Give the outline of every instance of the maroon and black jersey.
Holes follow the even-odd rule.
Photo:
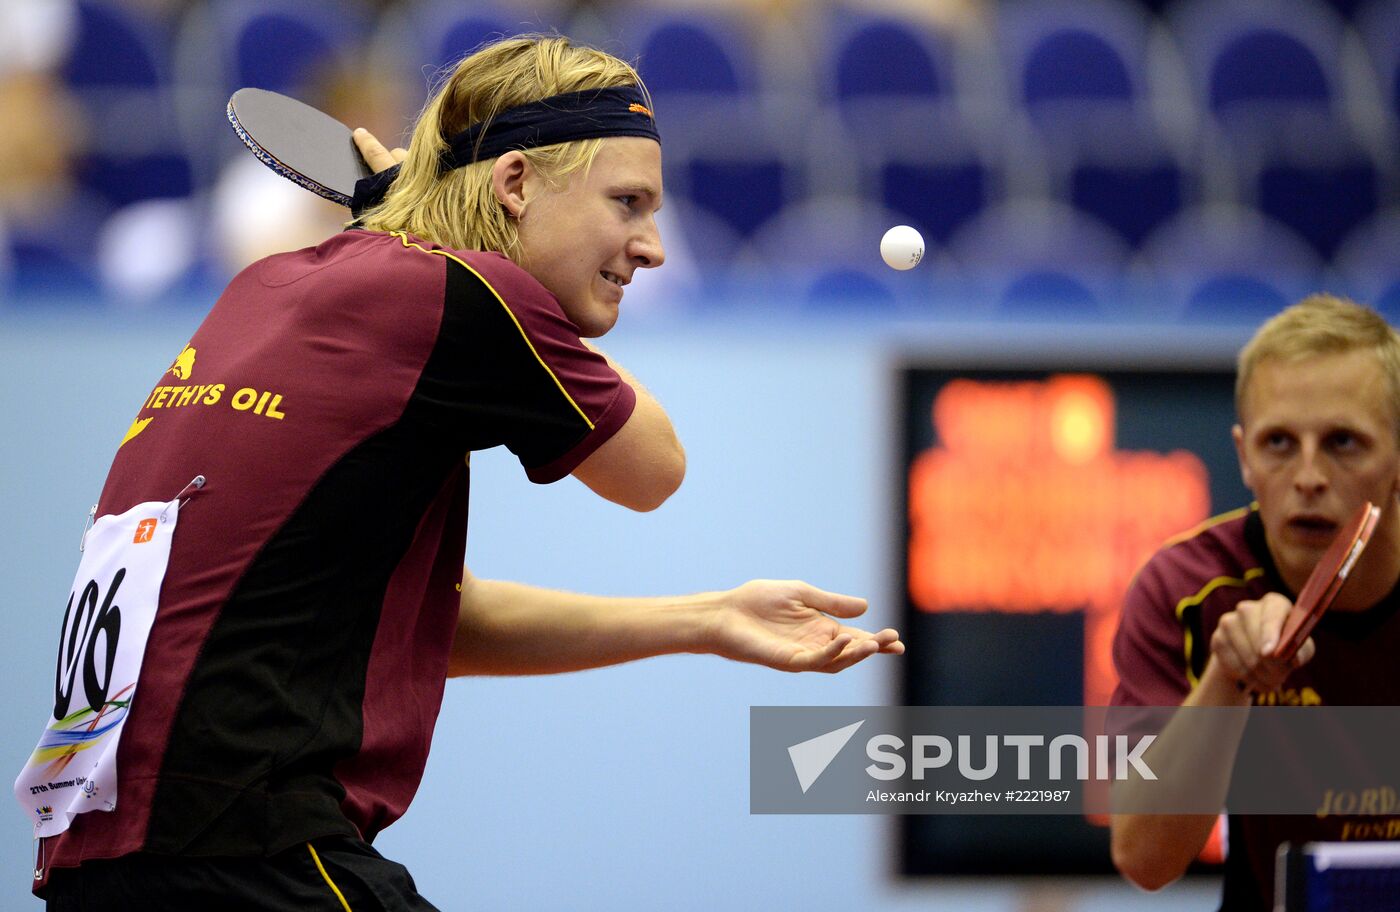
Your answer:
[[[1127,594],[1113,648],[1119,682],[1112,703],[1129,706],[1179,706],[1203,674],[1210,652],[1210,640],[1221,617],[1245,600],[1255,600],[1272,591],[1294,596],[1283,582],[1270,556],[1257,507],[1226,513],[1167,543],[1143,568]],[[1366,612],[1327,612],[1312,633],[1316,648],[1314,659],[1291,674],[1277,691],[1255,696],[1256,705],[1400,705],[1400,678],[1394,659],[1400,652],[1400,591],[1395,591]],[[1400,818],[1230,815],[1222,909],[1272,909],[1273,875],[1277,847],[1284,842],[1400,838]]]
[[[499,254],[458,252],[407,237],[354,230],[310,248],[261,260],[237,276],[144,404],[118,451],[100,499],[99,514],[120,514],[139,502],[170,499],[198,474],[208,480],[183,506],[137,689],[119,746],[117,810],[82,814],[45,848],[51,868],[139,851],[187,855],[265,855],[312,838],[340,833],[370,839],[402,814],[419,784],[440,704],[457,613],[465,543],[470,451],[505,445],[518,457],[531,480],[544,484],[564,477],[626,422],[636,404],[633,389],[587,347],[552,295],[521,269]]]

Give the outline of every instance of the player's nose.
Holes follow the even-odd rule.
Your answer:
[[[653,218],[644,229],[630,241],[629,257],[640,268],[657,268],[665,262],[665,252],[658,228]]]
[[[1326,489],[1329,479],[1320,462],[1318,448],[1306,443],[1301,449],[1299,461],[1296,467],[1294,475],[1294,485],[1298,490],[1308,493],[1315,493]]]

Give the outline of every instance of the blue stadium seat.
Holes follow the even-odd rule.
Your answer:
[[[56,201],[53,211],[37,214],[27,221],[7,224],[8,238],[0,238],[7,243],[8,253],[0,258],[9,261],[7,301],[18,305],[41,304],[57,297],[100,303],[100,283],[94,257],[101,220],[109,210],[98,201],[80,193],[66,200]]]
[[[337,62],[337,58],[352,47],[357,35],[337,10],[318,11],[315,7],[298,4],[259,12],[249,16],[243,24],[236,39],[235,82],[240,86],[254,86],[280,92],[293,93]]]
[[[1053,117],[1066,107],[1095,109],[1130,107],[1147,103],[1154,87],[1150,83],[1149,62],[1154,21],[1133,5],[1105,0],[1029,0],[1000,8],[997,19],[997,35],[1011,92],[1032,117]]]
[[[848,148],[852,176],[843,189],[872,198],[921,230],[930,242],[943,245],[960,228],[1003,194],[1002,159],[1006,146],[992,116],[979,121],[968,116],[956,80],[958,54],[968,52],[955,38],[922,22],[842,7],[833,12],[817,40],[827,48],[819,71],[826,74],[823,95],[829,105],[817,131],[828,139],[811,147],[815,164],[843,145]]]
[[[753,91],[752,76],[742,72],[738,58],[741,45],[716,24],[697,17],[660,22],[647,36],[639,55],[640,70],[650,90],[659,98],[678,93],[704,93],[730,96]]]
[[[900,215],[902,220],[918,227],[931,242],[944,245],[957,230],[1003,195],[1003,177],[1000,157],[1006,153],[998,131],[989,133],[970,122],[952,105],[872,99],[827,109],[817,122],[809,152],[814,168],[821,167],[831,179],[817,182],[826,193],[859,194]]]
[[[712,158],[699,154],[684,163],[688,198],[696,205],[721,219],[740,235],[747,236],[782,209],[788,201],[798,195],[798,189],[791,185],[792,176],[781,158]]]
[[[547,32],[548,28],[529,6],[514,7],[508,2],[477,2],[466,4],[452,0],[421,0],[414,2],[391,5],[380,18],[375,29],[376,63],[379,67],[402,73],[405,80],[416,89],[424,80],[424,75],[436,72],[484,44],[523,32]]]
[[[1028,104],[1069,98],[1131,101],[1135,93],[1126,62],[1102,36],[1080,29],[1065,29],[1048,35],[1030,52],[1023,72],[1022,91],[1024,99]]]
[[[899,214],[857,198],[820,197],[790,206],[761,229],[737,257],[736,270],[746,276],[754,295],[775,300],[795,300],[802,308],[825,311],[854,310],[894,312],[926,306],[933,290],[930,276],[947,276],[946,258],[936,245],[926,251],[924,264],[904,274],[886,267],[879,253],[879,241],[887,229],[901,220]]]
[[[770,96],[762,79],[758,34],[742,12],[629,8],[608,20],[609,50],[634,59],[653,97],[663,139],[668,196],[681,200],[683,206],[719,223],[738,240],[747,237],[806,191],[800,162],[793,154],[792,114]]]
[[[685,105],[696,101],[747,99],[763,92],[759,42],[753,23],[741,13],[720,10],[672,9],[663,6],[641,7],[622,9],[608,19],[604,30],[609,35],[608,50],[634,62],[662,111],[667,111],[672,103]]]
[[[1305,43],[1281,29],[1269,27],[1244,31],[1233,37],[1220,51],[1211,68],[1209,104],[1212,111],[1221,112],[1238,103],[1279,102],[1330,106],[1333,100],[1333,88],[1323,70],[1322,62]]]
[[[1392,132],[1400,131],[1400,6],[1392,0],[1374,0],[1366,7],[1357,13],[1357,31],[1366,45],[1391,122]]]
[[[1349,120],[1349,106],[1343,103],[1346,23],[1329,7],[1307,0],[1194,0],[1172,16],[1202,109],[1210,113],[1213,141],[1235,183],[1237,200],[1288,226],[1308,241],[1322,258],[1331,257],[1344,237],[1376,211],[1383,193],[1383,173],[1364,137]]]
[[[1100,220],[1111,227],[1132,246],[1137,247],[1158,227],[1171,219],[1187,204],[1194,178],[1162,145],[1155,150],[1134,162],[1079,160],[1072,165],[1069,175],[1069,200],[1075,208]]]
[[[445,20],[446,24],[430,56],[426,56],[420,66],[425,64],[440,68],[456,61],[485,44],[517,33],[522,25],[497,10],[474,8],[471,11],[453,20]],[[461,5],[452,4],[460,10]]]
[[[947,93],[946,77],[940,75],[925,45],[913,30],[893,20],[875,20],[856,28],[836,55],[836,96],[843,101],[874,95],[884,97],[894,95],[922,98],[935,97]]]
[[[1368,222],[1360,226],[1342,243],[1332,264],[1344,282],[1344,290],[1358,300],[1379,310],[1393,324],[1400,323],[1400,245],[1400,208],[1392,208],[1383,211]]]
[[[982,301],[1000,315],[1042,320],[1097,319],[1111,316],[1122,310],[1121,279],[1131,251],[1108,227],[1064,204],[1024,202],[1007,203],[988,210],[955,235],[948,250]]]
[[[227,159],[243,153],[223,113],[230,94],[243,87],[256,87],[284,93],[325,109],[335,96],[328,94],[348,80],[371,73],[378,79],[393,84],[396,73],[381,73],[365,51],[369,20],[360,1],[300,0],[295,4],[272,0],[223,0],[190,6],[181,23],[175,57],[176,78],[181,86],[180,130],[199,187],[213,184]]]
[[[81,0],[76,4],[78,25],[73,44],[59,70],[82,109],[85,127],[92,139],[74,161],[73,176],[83,192],[100,199],[106,207],[116,207],[147,198],[188,196],[196,187],[176,122],[177,87],[172,83],[172,37],[164,23],[134,7],[100,0]],[[56,257],[43,253],[43,244],[36,244],[25,256],[34,261],[59,262]]]
[[[67,58],[59,70],[65,83],[80,93],[90,89],[154,89],[167,85],[170,79],[170,35],[156,20],[125,4],[101,0],[79,0],[76,6],[78,16],[76,33]]]
[[[1153,116],[1154,87],[1149,80],[1153,21],[1133,5],[1097,0],[1035,0],[1005,6],[998,15],[998,35],[1006,67],[1006,79],[1034,134],[1050,177],[1050,197],[1070,204],[1113,227],[1129,244],[1136,245],[1189,202],[1196,180],[1179,143],[1168,143]]]
[[[1218,120],[1302,108],[1333,110],[1341,86],[1339,65],[1346,24],[1327,5],[1316,0],[1186,0],[1172,9],[1169,22],[1176,35],[1200,105]]]
[[[1141,251],[1146,284],[1158,290],[1163,314],[1191,322],[1253,324],[1277,311],[1281,307],[1323,287],[1326,277],[1323,262],[1306,242],[1291,229],[1253,210],[1228,205],[1191,208],[1153,234]]]
[[[999,12],[999,23],[1003,52],[1009,57],[1016,76],[1015,85],[1022,102],[1029,107],[1055,101],[1107,101],[1131,103],[1144,96],[1147,20],[1130,6],[1081,0],[1077,2],[1041,2],[1010,5]]]
[[[226,97],[238,88],[251,86],[303,97],[315,80],[324,79],[357,62],[355,58],[368,37],[369,20],[359,2],[334,3],[323,0],[302,0],[294,4],[268,0],[230,0],[195,9],[187,21],[185,41],[191,46],[183,55],[186,68],[182,75],[191,85],[206,86]]]
[[[827,92],[830,98],[840,103],[893,98],[926,100],[946,98],[953,93],[953,48],[950,40],[923,23],[888,15],[870,13],[851,7],[840,7],[832,12],[826,24],[827,34],[821,39],[826,45],[827,61],[822,69],[830,74]]]
[[[190,196],[196,191],[190,161],[177,150],[154,150],[150,153],[133,156],[120,156],[98,153],[84,155],[75,163],[74,176],[84,188],[99,196],[115,208],[146,199]]]
[[[12,305],[42,304],[57,297],[88,302],[94,304],[100,303],[100,283],[90,262],[77,254],[70,245],[48,238],[20,236],[10,239],[11,272],[7,297]]]
[[[1325,258],[1331,259],[1344,239],[1358,226],[1375,214],[1380,202],[1382,176],[1374,162],[1357,148],[1350,155],[1337,161],[1304,163],[1285,160],[1265,163],[1261,169],[1257,186],[1257,206],[1264,214],[1289,226],[1308,241]]]
[[[1215,276],[1204,276],[1191,293],[1182,314],[1184,319],[1193,322],[1259,322],[1283,309],[1291,303],[1287,296],[1274,284],[1263,278],[1233,272]]]
[[[953,234],[986,207],[997,191],[993,169],[976,155],[969,155],[962,159],[949,161],[901,159],[895,158],[884,161],[878,168],[879,199],[885,207],[899,214],[905,221],[922,226],[928,239],[940,244],[947,243]]]

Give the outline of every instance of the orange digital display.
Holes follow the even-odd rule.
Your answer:
[[[908,465],[908,594],[916,609],[926,612],[1085,612],[1084,704],[1106,706],[1116,683],[1110,647],[1121,601],[1133,575],[1165,540],[1207,518],[1211,506],[1208,471],[1199,457],[1188,451],[1159,452],[1118,450],[1115,445],[1116,398],[1108,382],[1096,375],[1065,374],[1038,381],[987,381],[954,378],[937,392],[930,417],[938,443],[916,454]]]

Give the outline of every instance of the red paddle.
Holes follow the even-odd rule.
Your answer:
[[[1340,530],[1332,543],[1317,564],[1297,598],[1285,622],[1280,640],[1273,653],[1275,659],[1291,660],[1335,599],[1371,538],[1379,520],[1380,508],[1366,501]]]

